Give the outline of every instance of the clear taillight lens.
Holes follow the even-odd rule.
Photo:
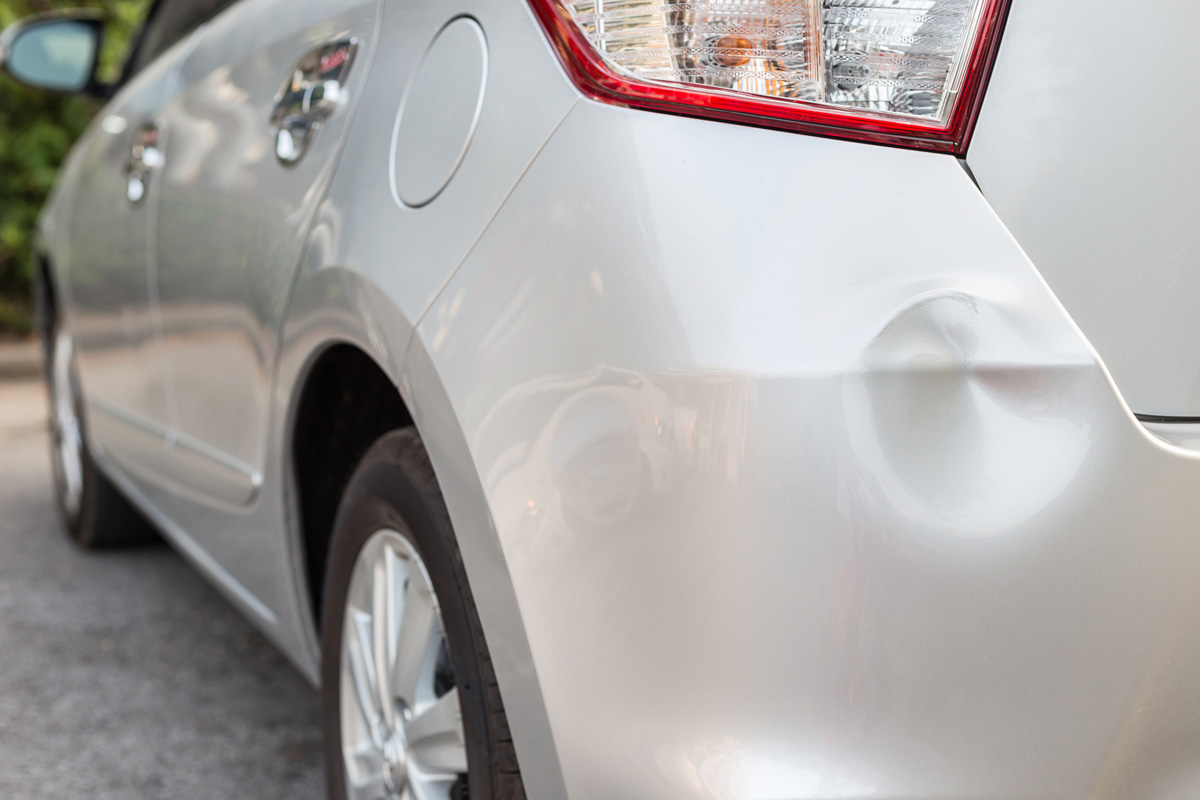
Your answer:
[[[998,37],[1005,4],[1000,0],[530,0],[580,88],[600,99],[644,107],[945,151],[960,151],[964,146]]]

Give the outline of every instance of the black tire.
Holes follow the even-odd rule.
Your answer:
[[[152,527],[100,470],[88,449],[83,402],[73,355],[68,355],[66,370],[56,370],[55,366],[62,341],[60,323],[46,287],[42,284],[39,288],[38,302],[43,340],[44,373],[49,391],[52,435],[51,446],[56,504],[65,530],[75,543],[85,548],[100,548],[139,545],[155,541],[159,538]],[[60,382],[65,378],[68,384],[64,389],[69,395],[80,438],[78,461],[80,484],[76,501],[71,501],[62,451],[59,445],[63,432],[56,406]]]
[[[456,786],[455,800],[524,800],[525,794],[502,701],[452,526],[428,456],[417,434],[410,428],[386,434],[369,449],[348,483],[335,520],[322,604],[322,686],[328,797],[338,800],[346,798],[340,727],[339,684],[344,612],[353,566],[362,547],[375,531],[386,529],[398,530],[415,546],[426,567],[438,601],[462,711],[467,750],[468,782]]]

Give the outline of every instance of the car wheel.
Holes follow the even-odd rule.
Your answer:
[[[523,800],[524,792],[502,702],[450,520],[425,449],[414,430],[408,429],[385,434],[366,454],[350,480],[337,514],[322,609],[322,679],[329,796],[341,800]]]
[[[52,457],[55,494],[62,521],[70,537],[78,544],[87,548],[141,544],[158,538],[152,528],[107,479],[95,464],[86,442],[82,397],[74,361],[73,341],[68,331],[52,320],[46,331],[45,358],[51,409]]]

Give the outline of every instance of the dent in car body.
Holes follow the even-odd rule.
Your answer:
[[[1169,654],[1197,647],[1186,620],[1195,597],[1197,543],[1189,525],[1195,458],[1151,439],[1124,406],[1097,357],[962,170],[950,158],[818,140],[581,104],[573,110],[419,326],[412,351],[427,350],[470,451],[453,460],[475,465],[512,583],[570,798],[937,797],[1147,795],[1159,774],[1183,781],[1193,755],[1154,747],[1193,723],[1198,696],[1189,672]],[[1129,715],[1143,701],[1157,716]]]
[[[398,385],[427,446],[451,513],[493,656],[530,798],[708,798],[1134,796],[1163,800],[1195,790],[1193,741],[1200,700],[1190,672],[1200,653],[1191,621],[1196,602],[1196,455],[1147,435],[1127,409],[1095,353],[953,158],[611,108],[577,99],[524,8],[483,0],[436,8],[384,2],[381,49],[327,196],[320,204],[282,324],[257,517],[235,519],[246,536],[296,529],[287,480],[291,414],[307,368],[326,346],[349,341],[370,355]],[[452,183],[424,209],[397,208],[384,166],[401,83],[436,32],[455,14],[471,14],[487,32],[493,67],[475,138]],[[299,601],[255,618],[315,678],[311,622]],[[256,595],[301,590],[293,539],[286,568],[251,585]],[[183,543],[189,535],[144,494],[139,501]],[[198,548],[188,553],[218,582],[227,565]]]

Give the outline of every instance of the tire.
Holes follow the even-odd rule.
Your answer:
[[[322,605],[322,686],[329,797],[339,800],[349,797],[347,775],[354,772],[369,784],[376,756],[352,764],[344,749],[356,746],[372,715],[358,699],[356,675],[363,674],[369,689],[369,675],[354,672],[353,643],[367,640],[399,642],[392,675],[405,673],[403,652],[429,652],[428,647],[439,646],[433,693],[425,703],[442,703],[455,691],[462,718],[458,731],[466,773],[458,771],[424,795],[455,800],[524,800],[525,794],[499,690],[448,513],[424,447],[412,428],[387,433],[369,449],[348,483],[335,520]],[[425,713],[416,702],[406,704],[401,690],[389,684],[377,693],[391,700],[400,727],[410,726],[402,736],[377,725],[380,739],[400,740],[408,756],[382,755],[383,771],[393,776],[378,796],[386,798],[417,796],[403,793],[403,781],[422,779],[409,765],[422,763],[414,726]],[[433,597],[445,636],[422,649],[406,646],[406,631],[416,628],[406,616],[419,581],[421,575]],[[375,601],[373,608],[401,609],[390,614],[402,622],[378,623],[379,628],[397,632],[393,637],[378,638],[376,619],[385,615],[372,613],[368,635],[360,635],[363,614],[355,610],[363,580],[371,580],[370,596],[377,597],[377,578],[365,575],[407,576],[402,583],[393,576],[383,583],[401,589],[404,600]],[[383,547],[394,552],[386,558],[407,558],[406,566],[381,570],[375,566]],[[375,797],[373,788],[359,788],[357,797]],[[358,650],[360,663],[371,662],[373,655]],[[355,613],[355,631],[347,630],[346,619]],[[432,663],[428,655],[407,662]],[[431,668],[421,667],[421,674],[428,675]]]
[[[50,399],[51,431],[51,451],[56,501],[63,527],[74,542],[85,548],[101,548],[144,544],[159,539],[154,530],[98,468],[88,448],[82,398],[74,356],[72,339],[47,302],[47,293],[44,288],[39,294],[39,305],[42,317],[44,368]]]

